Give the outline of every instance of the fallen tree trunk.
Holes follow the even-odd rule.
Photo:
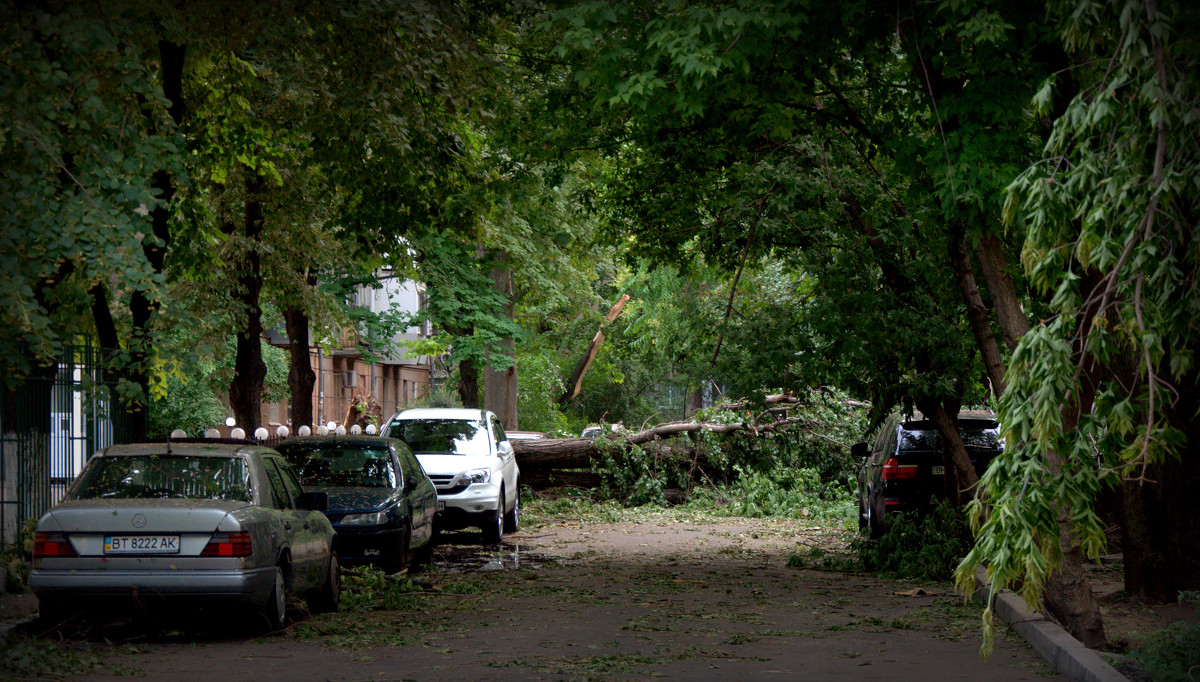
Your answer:
[[[590,439],[571,438],[561,439],[511,440],[519,467],[523,469],[559,469],[588,468],[597,452],[597,445],[605,443],[606,439]],[[757,424],[745,423],[670,422],[628,435],[619,432],[614,436],[617,440],[630,445],[643,445],[684,434],[705,431],[723,434],[744,432],[759,435],[777,431],[782,428],[802,424],[817,426],[811,420],[787,417],[770,422]]]

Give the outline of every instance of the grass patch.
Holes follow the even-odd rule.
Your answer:
[[[104,647],[103,655],[87,644],[71,644],[35,639],[21,639],[10,644],[0,646],[0,679],[23,679],[72,678],[91,673],[106,672],[116,675],[138,675],[141,671],[118,664],[114,666],[108,665],[105,661],[115,660],[122,653],[140,653],[135,647]]]
[[[1193,682],[1200,678],[1200,615],[1189,620],[1175,623],[1161,630],[1148,634],[1131,651],[1130,658],[1152,673],[1156,682]],[[1200,591],[1183,591],[1178,598],[1181,603],[1200,604]]]

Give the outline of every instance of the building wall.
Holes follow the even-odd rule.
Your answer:
[[[310,352],[310,364],[317,376],[313,391],[314,418],[305,419],[301,416],[289,417],[289,406],[287,402],[263,404],[262,423],[269,426],[287,424],[294,430],[303,424],[322,424],[332,421],[342,424],[355,397],[372,398],[381,405],[383,419],[408,406],[415,400],[428,394],[431,374],[427,359],[425,364],[402,364],[383,362],[372,365],[353,354],[325,354],[314,348]]]
[[[326,355],[314,344],[310,351],[310,364],[317,376],[313,392],[314,415],[289,417],[288,403],[263,404],[262,420],[267,426],[293,422],[292,428],[306,423],[321,424],[331,421],[342,423],[354,397],[372,398],[381,405],[383,420],[430,392],[432,359],[427,356],[405,358],[404,342],[428,337],[430,331],[428,323],[422,326],[413,326],[391,338],[397,349],[375,365],[364,362],[355,350],[338,350]],[[375,313],[397,309],[414,314],[422,308],[425,294],[425,284],[393,276],[387,269],[378,273],[378,287],[359,287],[354,295],[353,304]],[[341,330],[332,337],[334,342],[351,348],[357,340],[355,330]],[[277,329],[266,334],[268,342],[278,345],[286,344],[286,336]]]

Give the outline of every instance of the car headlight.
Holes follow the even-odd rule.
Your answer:
[[[339,524],[344,525],[359,525],[363,526],[380,525],[386,524],[388,520],[388,516],[386,510],[370,513],[350,514],[343,517]]]
[[[491,476],[491,470],[488,468],[481,468],[463,472],[462,477],[463,479],[471,484],[480,483],[489,483]]]

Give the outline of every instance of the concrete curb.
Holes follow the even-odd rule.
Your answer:
[[[1128,682],[1127,678],[1102,659],[1097,652],[1086,647],[1056,623],[1039,613],[1030,612],[1020,596],[1007,590],[995,594],[995,614],[1015,629],[1059,674],[1073,682]],[[984,589],[990,590],[984,567],[978,567],[976,575],[977,583]]]

